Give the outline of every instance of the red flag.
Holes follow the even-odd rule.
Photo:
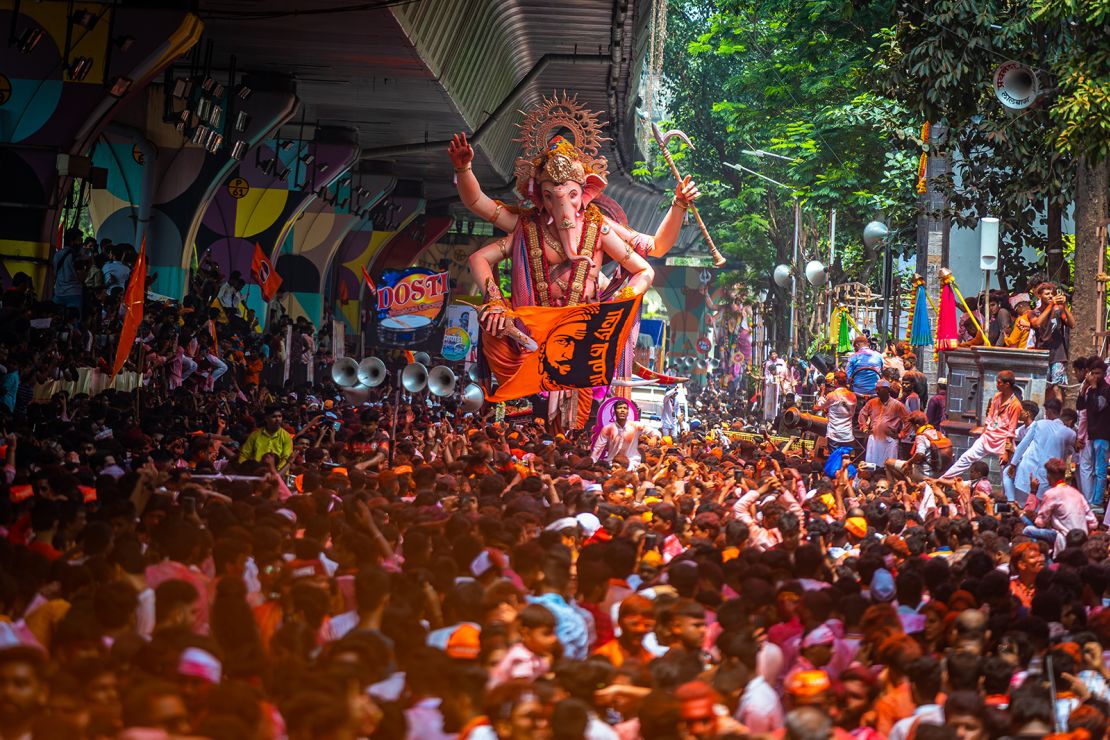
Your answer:
[[[147,269],[147,259],[145,249],[145,235],[144,235],[138,257],[129,279],[124,295],[123,305],[126,311],[111,375],[112,379],[116,377],[125,363],[134,344],[138,328],[143,318]]]
[[[364,264],[361,269],[363,276],[368,288],[372,295],[376,295],[377,289],[368,272]]]
[[[20,503],[27,500],[33,496],[33,487],[29,484],[11,485],[10,492],[10,498],[13,503]]]
[[[264,300],[268,302],[272,300],[282,282],[282,278],[277,273],[269,259],[263,251],[260,244],[256,242],[256,247],[252,261],[252,276],[260,287]]]
[[[84,485],[79,485],[78,488],[82,495],[84,504],[92,503],[97,501],[97,492],[95,487]]]

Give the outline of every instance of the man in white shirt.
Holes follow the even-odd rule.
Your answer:
[[[853,424],[854,416],[857,403],[857,397],[848,387],[848,381],[847,374],[843,371],[837,371],[834,375],[835,388],[815,406],[815,410],[824,411],[827,419],[827,431],[826,436],[831,447],[851,447],[855,443]]]
[[[776,352],[772,351],[764,366],[763,378],[764,382],[763,391],[763,412],[764,420],[770,422],[777,418],[782,383],[787,371],[786,363],[781,360]]]
[[[1033,421],[1015,450],[1008,471],[1013,476],[1014,488],[1027,496],[1030,492],[1030,478],[1036,478],[1039,490],[1045,490],[1048,486],[1044,466],[1047,460],[1054,458],[1067,459],[1073,454],[1077,435],[1073,428],[1076,417],[1075,410],[1061,411],[1062,405],[1058,398],[1048,398],[1044,404],[1045,418]]]
[[[243,302],[242,290],[245,286],[245,282],[238,271],[233,271],[227,281],[221,285],[217,297],[218,301],[224,309],[233,309],[238,313],[240,306]]]
[[[113,248],[111,259],[102,266],[105,290],[110,294],[118,290],[121,291],[125,289],[132,269],[122,261],[123,250],[119,244]]]
[[[591,457],[595,463],[604,458],[611,463],[622,454],[628,459],[628,469],[634,469],[640,463],[641,457],[638,447],[640,436],[645,432],[658,435],[657,431],[652,429],[642,422],[628,420],[629,406],[626,401],[620,400],[614,406],[614,421],[604,426],[593,446]]]

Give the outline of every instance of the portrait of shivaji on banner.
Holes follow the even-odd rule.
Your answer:
[[[499,378],[500,386],[486,399],[492,402],[511,400],[546,391],[590,388],[609,385],[613,379],[620,353],[639,314],[641,298],[637,297],[631,299],[606,303],[561,307],[530,306],[517,308],[513,313],[518,327],[535,341],[537,349],[527,354],[519,368],[509,378]]]

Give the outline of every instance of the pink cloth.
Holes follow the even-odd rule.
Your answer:
[[[550,659],[538,656],[532,652],[521,643],[517,643],[511,647],[491,672],[487,688],[491,688],[514,679],[523,679],[531,681],[546,674],[550,668]]]
[[[1097,527],[1098,522],[1083,494],[1077,489],[1069,485],[1061,484],[1052,488],[1046,493],[1036,518],[1036,526],[1044,528],[1050,528],[1056,531],[1056,553],[1065,548],[1065,539],[1067,532],[1073,529],[1092,531]]]
[[[750,510],[752,505],[757,501],[760,495],[758,490],[751,490],[745,494],[733,504],[733,513],[735,518],[747,526],[750,534],[749,539],[750,546],[760,550],[767,550],[782,541],[782,536],[777,528],[769,529],[763,527],[752,515]]]
[[[198,592],[197,619],[194,629],[195,633],[207,635],[209,631],[209,614],[211,601],[213,594],[213,582],[199,570],[171,560],[167,560],[148,567],[145,573],[146,581],[151,588],[155,589],[161,584],[169,580],[182,580],[194,586]]]
[[[898,400],[891,396],[885,404],[876,397],[869,400],[860,411],[858,424],[862,427],[869,427],[871,435],[878,440],[883,441],[900,438],[903,432],[908,415],[906,407]]]
[[[1004,452],[1008,442],[1014,438],[1016,429],[1022,410],[1022,406],[1016,395],[1011,394],[1007,400],[1003,401],[1000,393],[996,393],[989,405],[984,424],[985,428],[980,438],[988,454],[1000,455]]]

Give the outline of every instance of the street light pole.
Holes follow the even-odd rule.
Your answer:
[[[883,223],[879,221],[872,221],[865,226],[863,236],[865,246],[872,248],[880,241],[884,241],[884,262],[882,282],[883,295],[882,302],[881,332],[885,342],[888,337],[890,298],[890,294],[892,286],[892,252],[889,244],[886,240],[889,234],[889,228]]]

